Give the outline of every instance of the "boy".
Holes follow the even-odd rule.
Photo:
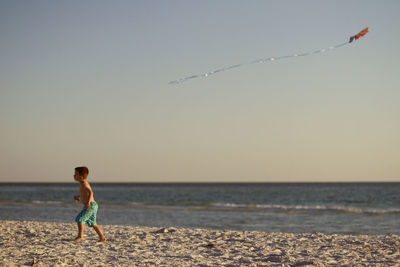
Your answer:
[[[78,242],[83,240],[83,231],[85,222],[96,231],[99,236],[99,242],[105,242],[106,239],[102,232],[100,227],[97,224],[96,219],[98,207],[95,201],[93,196],[93,192],[89,184],[86,180],[89,173],[88,167],[76,167],[75,169],[74,180],[80,183],[80,195],[74,196],[74,200],[81,201],[84,206],[83,210],[79,213],[75,220],[78,225],[78,237],[74,241]]]

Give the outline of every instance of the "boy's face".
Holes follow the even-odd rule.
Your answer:
[[[80,182],[84,180],[83,176],[81,175],[76,171],[75,170],[74,176],[74,180]]]

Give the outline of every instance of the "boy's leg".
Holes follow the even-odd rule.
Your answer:
[[[83,240],[83,232],[84,226],[83,224],[78,222],[77,224],[78,226],[78,237],[73,241],[78,241],[76,242]]]
[[[99,238],[99,242],[105,242],[106,240],[106,239],[102,232],[101,228],[97,225],[94,225],[92,226],[95,231],[96,231],[99,236],[100,240]]]

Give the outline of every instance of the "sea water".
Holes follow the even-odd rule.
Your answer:
[[[328,234],[400,234],[400,183],[232,183],[198,184],[185,183],[159,184],[111,184],[91,183],[95,199],[99,205],[98,224],[110,224],[140,226],[173,227],[204,228],[208,229],[298,233],[309,232],[320,232]],[[0,185],[0,220],[27,220],[61,222],[72,222],[82,208],[82,204],[73,201],[73,196],[79,194],[79,187],[78,183],[66,184],[4,184]]]

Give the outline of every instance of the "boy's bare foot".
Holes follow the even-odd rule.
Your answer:
[[[83,240],[83,238],[78,236],[79,237],[77,237],[72,241],[76,242],[79,242]]]
[[[98,242],[106,242],[106,240],[107,240],[104,236],[100,238]]]

